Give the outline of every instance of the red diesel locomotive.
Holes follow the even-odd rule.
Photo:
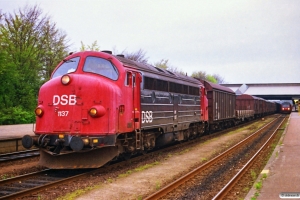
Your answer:
[[[190,77],[177,74],[165,70],[126,59],[121,55],[115,56],[108,52],[85,51],[71,54],[59,64],[52,74],[51,79],[40,88],[37,107],[35,111],[36,117],[35,137],[24,136],[22,140],[24,148],[30,148],[34,145],[40,148],[40,164],[50,168],[94,168],[99,167],[119,156],[128,157],[133,154],[145,152],[154,148],[168,144],[176,141],[187,140],[203,133],[207,127],[207,102],[205,90],[201,82]]]
[[[87,51],[71,54],[58,65],[52,74],[51,79],[40,88],[37,107],[35,111],[36,115],[35,137],[25,135],[22,139],[22,143],[25,148],[30,148],[34,145],[40,149],[40,165],[55,169],[64,168],[97,168],[116,158],[128,158],[132,155],[145,152],[178,141],[192,139],[210,131],[224,129],[244,121],[270,114],[276,111],[275,103],[270,102],[249,95],[237,97],[232,90],[223,86],[200,80],[151,66],[126,59],[123,55],[113,55],[108,51],[100,52]]]
[[[292,111],[292,105],[288,102],[284,102],[282,103],[281,104],[281,111],[280,112],[284,114],[290,114]]]

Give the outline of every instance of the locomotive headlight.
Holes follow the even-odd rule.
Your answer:
[[[93,117],[97,116],[97,109],[95,108],[91,108],[89,112],[89,114]]]
[[[105,115],[106,111],[104,107],[100,105],[95,105],[97,106],[93,106],[89,111],[89,114],[90,116],[95,118],[96,117],[103,117],[101,116]]]
[[[71,81],[71,79],[69,75],[63,75],[61,79],[62,84],[64,85],[68,85]]]
[[[41,107],[37,107],[35,110],[35,112],[36,116],[41,117],[42,117],[43,113],[44,113],[42,108]]]
[[[97,144],[99,140],[96,138],[94,139],[93,140],[94,145],[96,142]]]
[[[83,138],[82,140],[85,146],[89,144],[89,138]]]

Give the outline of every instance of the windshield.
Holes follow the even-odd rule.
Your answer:
[[[63,64],[58,67],[60,68],[57,68],[57,69],[54,73],[52,77],[53,78],[57,77],[70,73],[75,72],[77,70],[78,64],[80,57],[74,57],[76,58],[72,58],[68,60],[63,60]]]
[[[290,104],[282,104],[282,107],[286,108],[290,107]]]
[[[117,80],[118,78],[118,72],[114,65],[109,61],[98,57],[87,57],[84,65],[83,70],[85,72],[89,72],[97,74],[104,76],[113,80]]]

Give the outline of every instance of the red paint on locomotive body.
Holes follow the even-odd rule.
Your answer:
[[[208,123],[208,105],[207,92],[205,88],[206,87],[201,87],[201,106],[202,112],[200,120],[206,123]]]
[[[53,78],[41,87],[38,100],[39,106],[43,106],[45,114],[41,117],[37,117],[35,134],[53,134],[64,133],[64,134],[88,136],[116,134],[120,132],[126,132],[134,130],[134,126],[127,126],[127,124],[133,124],[132,117],[127,117],[128,113],[132,116],[133,106],[129,97],[128,93],[132,92],[132,88],[124,86],[125,79],[124,74],[124,67],[113,57],[101,52],[86,52],[73,54],[65,59],[68,61],[76,57],[80,57],[76,71],[69,74],[71,82],[67,85],[62,84],[60,76]],[[87,57],[91,57],[107,59],[116,67],[118,77],[114,77],[116,81],[92,72],[85,72],[84,69]],[[94,117],[89,114],[89,110],[94,107],[100,107],[103,113],[101,117]],[[121,105],[125,111],[118,112]],[[127,120],[119,120],[124,118]],[[56,71],[52,74],[55,75]],[[136,109],[139,110],[138,106]]]
[[[48,164],[49,160],[52,163],[52,158],[47,155],[62,155],[73,151],[82,152],[110,146],[114,148],[109,158],[97,164],[97,161],[84,167],[89,167],[92,165],[97,167],[110,160],[114,157],[118,155],[117,138],[118,134],[130,132],[140,128],[140,85],[141,79],[140,74],[133,70],[129,70],[113,56],[107,53],[99,52],[88,51],[72,54],[62,61],[54,71],[50,80],[41,87],[39,93],[37,110],[42,114],[36,117],[36,121],[35,134],[40,137],[34,141],[36,146],[39,146],[42,151],[47,152],[47,154],[43,153],[41,161],[43,165],[53,168],[72,168],[58,159],[59,166],[53,164]],[[78,162],[77,165],[85,166],[81,162]]]

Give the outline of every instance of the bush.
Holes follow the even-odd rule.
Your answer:
[[[34,112],[30,111],[31,112],[23,110],[23,108],[19,107],[12,107],[10,108],[2,109],[0,112],[0,125],[4,125],[19,124],[24,124],[31,123],[35,122],[35,117]]]

